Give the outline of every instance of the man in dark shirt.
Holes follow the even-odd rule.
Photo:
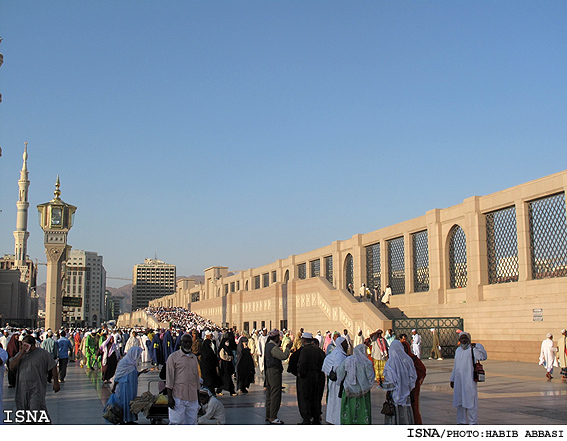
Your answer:
[[[272,424],[283,424],[284,422],[277,417],[281,402],[282,382],[282,376],[283,368],[282,361],[287,359],[290,355],[291,341],[289,342],[284,351],[279,347],[280,343],[280,335],[279,330],[274,329],[268,333],[268,339],[265,348],[265,356],[264,360],[265,370],[266,401],[265,405],[266,413],[266,420]]]
[[[298,404],[303,421],[301,424],[321,424],[321,403],[324,391],[325,381],[325,375],[322,371],[322,367],[325,356],[324,352],[320,349],[317,340],[313,338],[312,333],[305,333],[302,335],[303,347],[299,356],[297,371],[297,382]]]
[[[17,372],[15,399],[17,410],[31,410],[44,411],[47,416],[46,395],[47,373],[51,371],[53,379],[53,389],[56,394],[60,389],[58,378],[57,367],[57,362],[50,353],[36,346],[36,342],[33,336],[27,335],[23,340],[21,350],[10,360],[10,370]]]

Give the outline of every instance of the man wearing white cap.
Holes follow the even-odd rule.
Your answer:
[[[567,330],[562,328],[561,332],[561,336],[558,342],[558,356],[559,362],[561,369],[561,373],[562,379],[567,379],[567,351],[566,347],[567,339]]]
[[[478,418],[478,399],[477,384],[473,378],[473,362],[486,360],[487,354],[483,346],[479,343],[471,343],[470,336],[467,332],[461,332],[459,336],[459,342],[460,344],[455,353],[454,366],[450,379],[450,386],[454,389],[453,398],[453,407],[457,407],[457,424],[469,424],[473,425],[477,424]]]
[[[302,424],[321,424],[321,403],[324,391],[325,383],[325,375],[321,370],[324,362],[325,354],[319,347],[317,340],[313,338],[312,333],[306,332],[302,334],[303,347],[299,357],[297,372],[297,394],[299,410],[303,420]]]
[[[557,350],[553,344],[553,335],[550,333],[548,333],[545,340],[543,340],[541,347],[540,353],[539,364],[546,368],[546,377],[549,381],[553,378],[552,375],[554,367],[558,367],[557,354]]]

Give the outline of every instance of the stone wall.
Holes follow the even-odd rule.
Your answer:
[[[550,249],[537,257],[532,254],[534,244],[530,216],[530,205],[533,201],[555,195],[561,200],[559,215],[554,214],[559,230],[554,237],[542,239],[550,243],[566,234],[567,225],[564,194],[567,189],[567,170],[490,195],[469,197],[460,204],[443,209],[433,209],[420,217],[365,234],[359,234],[315,250],[227,276],[227,267],[213,267],[205,270],[206,282],[201,285],[186,286],[175,294],[152,302],[154,306],[190,306],[192,310],[213,321],[242,329],[246,321],[251,329],[255,320],[258,328],[263,320],[268,328],[281,326],[281,320],[287,320],[287,327],[295,331],[301,327],[311,331],[348,329],[352,335],[361,327],[366,335],[377,328],[389,328],[397,313],[416,318],[463,317],[465,329],[473,334],[473,340],[484,343],[493,359],[537,361],[541,342],[549,331],[558,336],[560,329],[567,327],[567,263],[563,238],[556,244],[543,243]],[[509,258],[517,262],[517,271],[510,283],[490,283],[487,220],[490,213],[509,208],[513,212],[515,252],[511,257],[499,252],[497,266],[493,265],[492,280],[502,281],[500,266]],[[392,281],[403,282],[403,291],[391,297],[390,310],[383,314],[371,304],[356,302],[346,290],[348,281],[353,283],[356,292],[372,273],[366,261],[367,246],[379,244],[380,288],[382,293]],[[427,231],[427,267],[429,286],[425,292],[414,292],[414,279],[423,268],[415,268],[413,242],[414,234]],[[451,243],[451,234],[458,226],[464,234],[466,265],[458,261]],[[389,247],[393,239],[403,240],[403,256],[398,257],[397,263],[403,270],[395,269],[393,257],[389,256]],[[462,288],[454,288],[450,277],[466,271],[466,280]],[[534,278],[532,269],[538,266],[554,266],[540,279]],[[332,275],[326,273],[326,258],[332,259]],[[347,271],[347,262],[352,262],[352,279]],[[287,292],[287,307],[283,302]]]

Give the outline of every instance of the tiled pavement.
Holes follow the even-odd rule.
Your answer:
[[[549,383],[545,378],[545,370],[537,364],[487,360],[484,364],[488,380],[479,386],[479,423],[493,425],[567,425],[567,383],[555,378]],[[99,373],[81,369],[77,363],[69,363],[67,378],[57,395],[49,387],[47,395],[47,404],[53,424],[59,425],[84,424],[97,425],[106,424],[102,416],[102,409],[110,393],[107,385],[103,384]],[[427,376],[421,390],[420,404],[423,421],[425,425],[455,425],[456,412],[452,407],[452,392],[448,382],[454,360],[423,360],[427,368]],[[225,395],[218,397],[227,410],[227,425],[265,425],[263,376],[257,375],[255,384],[251,386],[248,394],[240,394],[235,397]],[[282,396],[282,406],[278,416],[288,425],[294,425],[301,421],[297,407],[295,379],[291,374],[284,373],[284,392]],[[372,424],[381,425],[385,422],[380,410],[386,394],[381,389],[373,388],[372,393]],[[157,380],[158,371],[154,370],[139,377],[139,395],[147,390],[149,380]],[[4,409],[14,409],[14,389],[9,388],[5,377],[4,384]],[[138,424],[151,424],[140,412]],[[157,385],[152,383],[152,392],[156,393]]]

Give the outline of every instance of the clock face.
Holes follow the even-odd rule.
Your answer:
[[[54,226],[61,226],[62,224],[62,209],[60,208],[52,208],[51,213],[51,225]]]

